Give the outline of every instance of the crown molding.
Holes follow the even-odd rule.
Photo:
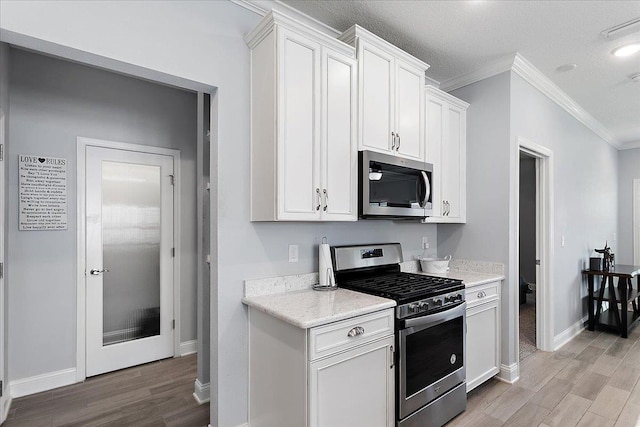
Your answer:
[[[340,37],[341,32],[306,14],[292,7],[277,0],[228,0],[237,5],[253,12],[263,17],[267,15],[270,11],[275,10],[280,12],[313,28],[334,38]]]
[[[636,141],[634,142],[630,142],[622,144],[621,145],[620,150],[635,149],[640,148],[640,141]]]
[[[511,70],[514,62],[514,55],[510,55],[469,73],[460,75],[451,79],[440,82],[440,89],[449,92],[477,82]]]
[[[440,84],[441,89],[448,92],[496,75],[506,71],[512,71],[545,95],[570,114],[581,123],[615,148],[619,150],[627,147],[619,142],[612,133],[556,85],[531,63],[519,53],[515,53],[499,60],[480,69],[445,81]]]
[[[615,138],[611,132],[570,97],[520,54],[516,53],[514,59],[512,70],[514,72],[549,98],[608,143],[617,149],[622,148],[620,142]]]

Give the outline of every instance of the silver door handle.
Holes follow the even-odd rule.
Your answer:
[[[324,211],[326,212],[328,207],[328,193],[326,189],[323,189],[324,198],[325,200],[323,210]]]
[[[91,275],[97,275],[110,271],[107,269],[100,269],[102,270],[95,269],[91,269],[90,272]]]
[[[391,132],[392,142],[392,152],[395,148],[395,142],[396,134],[393,132]]]
[[[359,326],[353,328],[348,332],[347,336],[349,337],[353,337],[358,336],[364,334],[365,331],[363,327]]]
[[[320,189],[318,188],[316,188],[316,192],[317,196],[318,204],[316,207],[317,212],[318,211],[320,210],[321,202],[321,198]]]
[[[400,136],[397,132],[396,136],[397,138],[397,144],[396,151],[398,151],[400,147],[401,139],[400,141]]]

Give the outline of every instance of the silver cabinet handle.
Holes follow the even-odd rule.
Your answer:
[[[316,188],[317,199],[318,203],[316,207],[316,210],[319,211],[321,206],[321,198],[320,189],[318,188]]]
[[[325,200],[323,210],[324,211],[326,212],[328,207],[328,191],[325,189],[323,189],[324,199]]]
[[[393,345],[391,345],[390,348],[390,356],[391,360],[390,369],[393,369],[395,365],[395,353]]]
[[[364,334],[365,331],[363,327],[359,326],[353,328],[348,332],[347,336],[349,337],[353,337],[358,336]]]
[[[482,298],[486,297],[486,292],[482,291],[480,291],[479,293],[478,291],[477,298]]]
[[[95,269],[91,269],[90,272],[91,275],[97,275],[110,271],[107,269],[100,269],[102,270]]]
[[[392,152],[395,148],[395,142],[396,136],[395,132],[391,132],[392,142]]]
[[[401,141],[400,138],[400,136],[397,132],[396,136],[397,138],[397,142],[396,151],[398,151],[399,150]]]

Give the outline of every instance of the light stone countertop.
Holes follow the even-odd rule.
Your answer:
[[[437,273],[430,273],[416,272],[419,274],[462,280],[466,288],[472,287],[492,282],[504,280],[504,276],[502,275],[469,271],[451,269],[448,273],[439,274]]]
[[[295,326],[306,329],[389,308],[396,307],[396,302],[392,300],[339,288],[333,291],[317,291],[310,289],[258,296],[246,297],[241,300],[248,306],[262,311]]]

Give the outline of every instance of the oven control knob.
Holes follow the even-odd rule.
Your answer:
[[[419,305],[419,309],[423,311],[427,310],[428,308],[428,303],[426,302],[420,302]]]
[[[456,293],[454,300],[457,301],[462,301],[463,299],[463,298],[462,294],[458,293],[457,295]]]
[[[414,304],[410,304],[408,308],[411,313],[415,313],[419,311],[420,309],[420,307],[418,303],[412,303]]]
[[[443,304],[443,300],[440,298],[435,298],[433,301],[436,306],[442,306]]]

